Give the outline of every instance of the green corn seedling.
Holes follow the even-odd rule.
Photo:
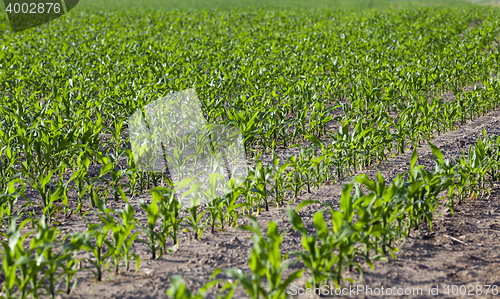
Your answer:
[[[235,268],[227,269],[219,269],[215,270],[213,275],[217,275],[220,271],[231,278],[236,278],[235,284],[239,284],[244,288],[248,296],[255,299],[262,297],[275,299],[282,298],[287,298],[287,287],[295,280],[302,276],[303,270],[296,271],[291,274],[282,282],[282,272],[290,265],[287,263],[282,263],[284,259],[280,251],[280,246],[283,240],[283,234],[279,235],[276,223],[272,221],[268,224],[267,235],[267,241],[261,234],[255,217],[249,216],[252,221],[252,226],[246,225],[240,226],[240,229],[248,230],[253,233],[252,241],[254,245],[249,258],[248,263],[252,274],[249,275],[245,274],[240,270]],[[267,284],[267,291],[261,284],[263,278],[266,278]]]
[[[152,259],[158,258],[156,254],[159,249],[157,243],[163,244],[162,240],[163,236],[159,234],[155,230],[155,226],[156,222],[160,216],[160,211],[158,205],[158,198],[154,196],[151,203],[149,206],[143,201],[139,201],[138,203],[141,208],[145,210],[148,216],[148,222],[147,227],[143,228],[144,231],[147,235],[149,239],[149,243],[145,240],[140,240],[144,243],[147,244],[151,251]],[[161,255],[161,249],[160,251],[160,257]]]

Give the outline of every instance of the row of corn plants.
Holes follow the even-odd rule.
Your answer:
[[[247,260],[251,273],[245,273],[236,268],[226,269],[216,269],[212,275],[214,279],[194,293],[189,290],[180,276],[171,276],[171,284],[167,292],[170,298],[205,298],[208,289],[216,284],[221,284],[217,298],[232,298],[237,287],[241,286],[249,298],[288,298],[288,287],[306,272],[309,277],[306,283],[306,288],[319,288],[333,281],[337,287],[341,287],[344,281],[356,282],[351,278],[344,277],[346,268],[358,270],[360,282],[363,276],[361,263],[365,261],[373,270],[375,260],[387,261],[388,256],[396,260],[395,253],[403,244],[412,229],[419,229],[424,222],[432,231],[433,212],[441,204],[447,205],[452,212],[457,198],[460,205],[461,197],[453,196],[465,189],[468,195],[475,194],[485,181],[491,183],[498,180],[500,137],[483,135],[475,145],[468,148],[468,153],[453,161],[445,160],[441,151],[430,142],[431,149],[434,154],[435,166],[433,172],[426,170],[425,166],[417,165],[417,151],[413,151],[409,172],[397,175],[388,186],[379,172],[374,181],[363,173],[352,178],[351,182],[344,185],[340,201],[340,210],[336,210],[328,203],[312,200],[302,201],[295,210],[288,206],[287,210],[293,229],[301,233],[303,250],[282,254],[279,248],[285,233],[279,234],[275,222],[271,221],[267,229],[267,239],[262,236],[255,217],[251,216],[253,224],[239,227],[253,233],[253,249]],[[314,229],[307,230],[299,213],[302,208],[311,204],[319,204],[324,207],[314,214],[313,221]],[[295,262],[302,261],[306,269],[296,271],[283,278],[282,274],[295,258]],[[440,192],[447,190],[449,194],[439,197]],[[467,165],[476,165],[464,169],[464,160]],[[481,152],[487,152],[488,156],[481,156]],[[465,174],[469,179],[463,180]]]
[[[302,277],[303,270],[297,271],[282,281],[281,273],[287,268],[290,255],[302,261],[309,271],[308,287],[318,287],[333,280],[338,287],[344,280],[343,273],[346,268],[357,268],[361,274],[360,257],[373,268],[373,261],[386,260],[388,255],[395,259],[396,246],[406,239],[412,228],[418,229],[421,223],[426,222],[432,230],[433,212],[439,204],[446,204],[453,213],[456,199],[459,205],[464,197],[477,196],[479,191],[488,191],[492,183],[499,179],[500,165],[500,137],[494,136],[488,137],[485,132],[475,145],[453,162],[444,159],[440,150],[430,143],[436,162],[433,172],[426,170],[424,166],[417,166],[417,151],[413,152],[409,173],[397,175],[388,187],[379,172],[375,180],[371,180],[364,174],[357,175],[343,188],[339,210],[334,209],[330,204],[312,200],[301,201],[295,211],[288,206],[287,211],[293,228],[302,234],[304,251],[292,251],[282,256],[279,249],[284,234],[278,234],[276,224],[272,222],[268,225],[267,239],[261,235],[256,218],[250,215],[253,225],[243,225],[238,228],[253,232],[254,247],[249,258],[249,263],[252,274],[248,275],[237,269],[220,269],[214,272],[213,276],[221,273],[235,281],[224,286],[225,296],[231,296],[237,285],[241,285],[251,298],[286,298],[286,289],[293,280]],[[150,248],[153,260],[174,249],[167,247],[167,237],[175,247],[179,241],[177,233],[187,219],[179,217],[180,204],[170,190],[165,188],[154,188],[151,203],[140,202],[139,206],[147,212],[148,222],[146,227],[140,227],[140,223],[134,218],[134,210],[129,203],[121,210],[109,209],[101,198],[97,198],[98,215],[102,224],[88,224],[88,230],[83,233],[72,233],[61,238],[58,226],[48,227],[45,216],[39,219],[28,218],[18,225],[18,216],[11,217],[7,232],[3,241],[2,262],[5,279],[3,291],[8,298],[47,295],[54,297],[60,290],[56,288],[62,284],[68,294],[77,285],[76,273],[83,270],[91,271],[94,275],[96,282],[101,281],[103,270],[118,275],[120,265],[128,272],[131,259],[135,259],[136,271],[139,267],[140,257],[130,249],[135,240],[146,243]],[[304,207],[311,204],[319,204],[324,207],[315,213],[313,219],[314,230],[307,230],[298,212]],[[174,298],[188,294],[181,282],[174,278],[169,293]],[[22,235],[20,230],[30,221],[34,231]],[[22,193],[22,188],[8,192],[6,198],[13,198]],[[146,241],[137,237],[142,230],[147,237]],[[440,192],[448,190],[448,195],[439,198]],[[158,218],[162,218],[159,227],[155,227]],[[27,248],[24,243],[33,234]],[[81,252],[88,252],[88,257],[83,258]],[[204,228],[195,226],[201,234]],[[226,283],[218,278],[217,283]],[[263,278],[266,282],[267,290],[263,283]]]

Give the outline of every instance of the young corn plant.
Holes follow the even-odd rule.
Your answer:
[[[486,175],[491,167],[491,158],[487,156],[484,144],[480,138],[478,144],[475,146],[470,146],[468,149],[468,153],[467,157],[464,152],[460,158],[455,160],[457,165],[458,179],[455,185],[457,190],[458,204],[460,204],[465,198],[476,199],[480,191],[490,191],[485,188]]]
[[[274,150],[273,155],[274,173],[273,178],[274,184],[272,189],[274,193],[274,197],[277,208],[284,204],[284,199],[288,190],[286,183],[286,178],[285,171],[290,164],[286,163],[279,167],[279,159]]]
[[[313,183],[314,172],[315,168],[314,161],[315,160],[313,154],[310,150],[307,151],[302,148],[298,160],[298,169],[295,169],[295,171],[300,171],[302,174],[302,178],[304,182],[307,187],[307,192],[311,194],[311,187]]]
[[[91,270],[94,275],[96,283],[102,281],[102,267],[105,263],[107,270],[108,259],[112,257],[115,251],[115,249],[109,240],[107,240],[108,231],[110,230],[114,223],[109,222],[105,224],[104,228],[98,224],[90,224],[89,222],[87,233],[88,238],[83,248],[86,251],[93,254],[93,258],[86,259],[95,267]]]
[[[138,172],[139,172],[136,167],[132,151],[129,149],[125,149],[125,152],[127,157],[128,165],[128,169],[126,170],[126,174],[129,180],[130,184],[130,192],[133,198],[135,195],[136,191],[136,187],[138,183]]]
[[[52,177],[59,169],[55,169],[50,171],[46,176],[42,172],[37,176],[33,175],[35,174],[28,173],[31,179],[31,185],[35,190],[39,192],[42,200],[42,204],[37,204],[43,209],[43,214],[47,216],[50,221],[55,212],[59,210],[59,207],[55,205],[56,201],[60,200],[63,195],[64,191],[63,186],[57,186],[57,189],[53,186],[49,186]]]
[[[181,231],[190,233],[190,241],[191,239],[191,235],[194,235],[194,238],[197,239],[201,238],[203,234],[204,230],[206,226],[206,222],[203,221],[203,217],[207,210],[203,210],[200,212],[198,211],[202,208],[201,207],[197,205],[195,205],[188,208],[188,214],[185,219],[189,228],[184,229]]]
[[[87,177],[88,172],[90,163],[91,162],[88,156],[87,152],[83,152],[77,157],[78,170],[74,172],[72,176],[69,180],[67,184],[72,181],[76,182],[75,183],[78,195],[78,205],[76,211],[77,212],[81,211],[82,207],[82,200],[84,196],[90,189],[91,185],[89,180]]]
[[[223,200],[222,202],[223,206],[223,210],[222,219],[218,219],[222,227],[221,229],[224,229],[224,223],[228,223],[232,227],[233,225],[237,227],[237,222],[239,215],[238,209],[248,207],[248,203],[243,203],[235,204],[240,195],[244,194],[245,189],[240,186],[236,186],[234,179],[231,179],[229,183],[230,183],[232,191],[223,196]]]
[[[140,241],[146,244],[150,248],[152,259],[157,259],[157,252],[159,249],[160,254],[158,258],[161,257],[162,253],[161,244],[164,244],[163,240],[164,236],[155,231],[156,222],[160,216],[160,211],[158,205],[158,197],[153,196],[152,202],[148,205],[142,200],[138,202],[139,206],[147,212],[148,218],[148,222],[147,227],[144,227],[143,230],[147,235],[150,241],[140,239]]]
[[[37,263],[32,257],[33,250],[26,251],[23,245],[24,241],[31,233],[21,235],[21,230],[30,220],[26,218],[18,227],[16,223],[17,217],[10,218],[9,228],[6,235],[7,239],[1,241],[3,247],[2,258],[2,264],[5,280],[2,291],[9,298],[16,298],[16,293],[19,293],[19,298],[25,298],[29,296],[37,297],[40,284],[38,277],[38,270]]]
[[[98,204],[99,209],[102,213],[99,217],[103,225],[104,232],[106,233],[110,230],[112,237],[113,243],[109,242],[107,244],[109,248],[108,252],[111,252],[110,258],[114,268],[114,274],[118,274],[120,262],[124,257],[126,260],[126,266],[128,271],[128,264],[132,256],[136,258],[136,267],[138,270],[139,264],[138,256],[130,253],[130,247],[137,236],[139,232],[132,234],[132,230],[135,228],[134,211],[132,207],[127,203],[124,210],[119,210],[107,209],[103,201],[99,201]],[[110,212],[118,214],[122,221],[122,224],[117,223],[114,217],[109,214]],[[107,269],[107,262],[106,267]]]
[[[218,225],[216,223],[218,219],[223,219],[224,215],[223,208],[223,203],[224,199],[219,197],[216,192],[216,188],[219,180],[224,181],[224,178],[220,174],[216,173],[210,173],[208,181],[208,186],[207,190],[200,190],[201,195],[205,198],[207,205],[207,209],[209,212],[209,216],[207,220],[211,228],[211,233],[214,234],[215,232],[215,227],[217,226],[221,227],[222,223]]]
[[[500,136],[491,135],[490,139],[492,143],[490,155],[491,159],[491,167],[489,168],[487,173],[491,180],[491,182],[496,181],[500,181]]]
[[[292,273],[283,281],[282,276],[283,271],[290,265],[284,261],[288,255],[282,256],[280,249],[284,233],[280,235],[275,222],[269,222],[267,232],[267,240],[261,233],[256,218],[252,216],[248,216],[252,221],[252,226],[247,225],[243,225],[238,228],[247,230],[253,233],[252,239],[253,243],[253,247],[248,262],[252,274],[244,274],[241,270],[236,268],[226,269],[216,269],[212,275],[214,276],[222,272],[228,277],[236,280],[232,284],[242,286],[246,292],[249,298],[256,299],[261,298],[272,299],[287,298],[287,287],[294,281],[302,276],[303,270],[299,270]],[[261,284],[264,279],[267,283],[267,289]]]
[[[250,167],[249,167],[248,171],[248,175],[247,179],[243,182],[243,186],[242,184],[243,189],[242,196],[243,194],[246,204],[247,202],[248,210],[244,207],[243,207],[242,211],[244,215],[246,211],[248,211],[247,214],[250,214],[250,211],[253,212],[256,210],[258,211],[254,212],[258,215],[260,212],[260,206],[256,203],[258,203],[259,195],[258,193],[251,191],[253,183],[255,179],[255,170]]]
[[[370,222],[369,214],[374,196],[371,194],[363,197],[357,190],[355,198],[350,195],[354,185],[354,180],[343,187],[340,203],[341,211],[336,210],[329,203],[321,203],[329,210],[332,223],[332,229],[328,228],[323,216],[323,209],[315,213],[313,222],[315,229],[315,233],[311,234],[305,228],[299,215],[291,208],[287,209],[293,228],[302,234],[302,245],[306,251],[294,251],[290,253],[299,257],[310,271],[312,275],[307,283],[308,287],[316,288],[332,279],[337,287],[345,280],[355,282],[349,278],[344,278],[342,272],[347,268],[351,269],[355,267],[360,273],[361,281],[363,272],[359,263],[355,261],[356,256],[363,257],[372,268],[372,260],[385,259],[382,253],[370,258],[369,250],[378,248],[373,241],[390,231],[380,226],[374,225],[379,223],[375,219],[368,230],[367,226]],[[298,205],[297,211],[307,205],[321,202],[307,200]],[[354,215],[360,216],[357,222],[353,223]],[[365,202],[364,206],[359,202]]]
[[[58,271],[63,268],[62,266],[63,262],[67,260],[69,256],[66,256],[64,251],[54,252],[57,234],[61,233],[57,229],[57,227],[48,228],[45,218],[42,216],[38,223],[38,227],[35,235],[30,244],[30,249],[35,251],[36,269],[43,273],[41,288],[45,289],[45,294],[54,299],[57,293],[56,286],[57,281],[61,276],[65,275],[64,271]]]
[[[104,165],[101,169],[99,176],[99,179],[106,182],[110,189],[113,193],[115,201],[118,201],[119,196],[126,201],[126,197],[121,184],[118,182],[126,175],[126,171],[118,169],[117,162],[118,158],[123,154],[123,152],[116,156],[111,154],[105,157],[100,157],[99,161]],[[111,180],[109,180],[104,177],[107,173],[111,176]]]
[[[296,160],[298,159],[294,156],[290,156],[287,161],[287,162],[293,169],[292,171],[288,173],[288,181],[290,182],[291,188],[293,192],[294,198],[295,202],[303,189],[305,183],[303,179],[303,174],[301,171],[301,162]]]
[[[181,207],[180,203],[176,200],[175,194],[172,190],[165,188],[157,187],[152,190],[152,195],[160,204],[161,226],[160,233],[164,235],[168,235],[172,240],[174,245],[177,249],[179,243],[178,232],[182,224],[183,220],[179,215]],[[172,249],[168,249],[165,242],[163,245],[162,243],[163,252],[172,251]]]
[[[306,251],[292,251],[290,254],[298,257],[311,272],[311,278],[306,282],[306,287],[315,288],[333,278],[331,270],[338,262],[338,257],[333,253],[336,248],[332,235],[327,228],[321,212],[317,212],[314,216],[314,225],[317,233],[310,235],[304,227],[301,217],[292,209],[288,205],[287,210],[293,228],[302,234],[302,245]]]
[[[271,164],[264,166],[258,157],[255,161],[256,165],[254,177],[254,182],[250,191],[255,193],[259,199],[257,202],[259,212],[260,210],[260,201],[264,201],[265,206],[265,210],[268,211],[268,203],[269,193],[267,190],[267,185],[272,174],[272,166]]]
[[[76,286],[78,281],[76,276],[78,272],[84,270],[85,268],[78,267],[85,258],[77,258],[80,251],[84,249],[88,241],[89,236],[84,234],[76,233],[70,233],[72,234],[65,235],[63,241],[65,243],[63,246],[63,250],[65,254],[61,266],[63,270],[64,283],[66,288],[65,292],[69,295],[74,290]],[[69,241],[65,241],[68,239],[69,237]]]
[[[8,144],[13,142],[10,140],[5,141],[7,142],[2,142],[3,147],[0,150],[0,189],[5,189],[7,182],[15,178],[17,170],[13,167],[19,162],[20,158],[12,149]],[[4,134],[3,132],[0,134]]]
[[[482,193],[486,192],[490,193],[488,189],[485,186],[487,181],[489,181],[491,187],[493,186],[491,178],[487,178],[487,174],[493,166],[493,153],[492,142],[488,137],[484,128],[483,129],[483,138],[479,137],[478,141],[474,147],[474,153],[471,159],[478,159],[477,165],[473,165],[475,166],[474,172],[477,180],[478,188]]]
[[[429,225],[430,229],[432,229],[432,214],[439,204],[439,199],[438,194],[442,191],[447,189],[453,182],[453,177],[450,175],[444,175],[430,172],[426,170],[424,166],[416,166],[417,156],[418,158],[416,149],[414,147],[410,165],[409,180],[409,187],[404,195],[407,200],[405,211],[408,215],[410,227],[415,227],[415,229],[419,229],[419,224],[425,219]],[[429,142],[432,151],[440,165],[444,165],[443,154],[436,146]]]
[[[139,232],[132,233],[133,229],[137,227],[137,221],[134,217],[135,212],[132,206],[128,202],[123,210],[115,210],[120,217],[122,222],[117,232],[117,236],[115,238],[115,231],[113,231],[113,235],[115,240],[119,240],[123,240],[120,247],[116,246],[118,253],[115,252],[115,254],[120,255],[119,258],[120,260],[122,256],[125,260],[126,267],[126,271],[129,271],[130,260],[134,257],[136,264],[136,272],[138,271],[140,264],[140,256],[137,254],[131,252],[131,247],[133,243],[137,238]],[[114,272],[117,273],[117,267]],[[117,242],[115,241],[115,245]],[[115,265],[116,268],[116,262]]]
[[[0,195],[0,217],[7,220],[14,215],[14,209],[19,197],[23,197],[26,198],[26,195],[24,194],[25,186],[25,181],[21,179],[15,179],[8,182],[8,184],[4,187],[4,191]],[[30,204],[29,202],[19,208],[16,214],[21,216],[23,208]],[[20,184],[22,185],[16,188],[16,184]],[[3,221],[0,221],[0,229],[1,227]]]

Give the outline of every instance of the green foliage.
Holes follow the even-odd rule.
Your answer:
[[[214,271],[213,276],[217,275],[218,273],[223,272],[227,277],[236,279],[233,284],[242,286],[245,290],[248,296],[253,299],[264,298],[287,298],[287,287],[295,280],[302,276],[303,270],[299,270],[292,273],[282,282],[282,272],[290,265],[283,262],[285,258],[281,255],[280,246],[283,240],[284,233],[280,235],[278,232],[276,223],[272,221],[268,224],[267,235],[267,240],[261,234],[255,217],[249,216],[252,221],[252,226],[246,225],[240,226],[239,228],[252,232],[253,249],[248,260],[248,264],[252,275],[247,275],[240,270],[235,268],[227,269],[218,269]],[[267,290],[262,285],[263,278],[267,283]]]
[[[95,269],[91,270],[94,275],[96,283],[102,281],[102,266],[105,265],[108,270],[108,258],[112,257],[115,251],[115,249],[112,244],[107,238],[107,234],[109,230],[113,227],[114,223],[112,222],[106,222],[104,228],[99,224],[89,224],[89,227],[86,233],[87,237],[87,240],[83,248],[88,252],[92,253],[93,257],[86,260],[93,265]]]
[[[136,239],[139,232],[131,232],[137,227],[136,222],[138,221],[134,219],[134,210],[131,205],[127,203],[124,209],[114,211],[121,217],[121,224],[116,223],[114,219],[110,217],[106,219],[101,218],[102,222],[110,225],[113,239],[113,250],[112,259],[115,269],[115,275],[119,272],[120,261],[124,258],[126,263],[126,270],[129,271],[129,263],[132,257],[136,260],[136,273],[140,265],[140,259],[139,255],[131,252],[130,249],[133,243]]]
[[[151,251],[152,259],[156,259],[157,255],[156,254],[158,250],[159,244],[164,244],[164,240],[165,236],[155,231],[155,226],[156,222],[160,215],[159,213],[158,200],[158,196],[154,196],[149,207],[146,202],[142,201],[138,202],[139,206],[145,210],[148,216],[148,220],[147,227],[142,228],[147,235],[149,239],[149,243],[147,240],[140,240],[144,243],[147,244]],[[160,254],[158,258],[162,255],[162,251],[160,247]]]
[[[190,290],[186,286],[181,276],[179,275],[173,275],[170,279],[171,286],[168,288],[166,292],[170,299],[201,299],[205,298],[205,295],[208,289],[217,284],[221,282],[221,280],[213,280],[209,282],[200,288],[196,294],[192,294]],[[216,298],[221,299],[231,298],[232,294],[228,295],[223,297],[219,296]],[[220,292],[225,290],[229,284],[226,284],[221,290]]]
[[[181,206],[177,199],[175,198],[175,194],[171,190],[164,188],[157,187],[152,190],[152,194],[153,198],[157,197],[157,200],[160,204],[160,212],[162,220],[161,223],[161,234],[170,236],[172,240],[175,247],[178,247],[179,243],[178,236],[178,232],[184,219],[179,217],[180,210]],[[165,242],[162,246],[165,253],[167,250]]]

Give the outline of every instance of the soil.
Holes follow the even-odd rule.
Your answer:
[[[397,253],[395,261],[374,263],[375,271],[362,262],[364,273],[359,285],[374,289],[383,287],[387,295],[387,288],[392,288],[395,297],[398,288],[406,289],[421,288],[423,294],[406,296],[422,298],[440,297],[445,298],[458,298],[465,285],[466,293],[481,298],[490,298],[495,292],[495,287],[490,288],[488,295],[484,295],[488,285],[500,286],[500,219],[496,216],[500,215],[500,182],[496,182],[489,197],[483,196],[474,201],[467,201],[456,207],[454,218],[448,209],[440,206],[436,212],[431,231],[423,226],[420,230],[411,232],[410,236]],[[182,233],[179,247],[176,252],[167,254],[156,260],[152,260],[148,247],[139,241],[133,244],[132,251],[140,255],[141,259],[139,270],[134,274],[135,262],[131,260],[130,271],[125,271],[122,265],[120,274],[112,275],[108,272],[103,273],[103,281],[95,284],[93,274],[87,270],[79,272],[77,286],[71,295],[60,294],[60,298],[165,298],[171,275],[178,274],[182,275],[189,289],[195,291],[210,280],[210,276],[216,268],[236,267],[249,274],[247,259],[252,245],[251,234],[233,227],[211,234],[208,226],[200,240],[189,240],[188,234]],[[474,144],[485,128],[488,134],[500,135],[500,111],[496,110],[467,123],[456,130],[436,136],[433,143],[440,148],[447,159],[458,158],[467,147]],[[291,228],[285,207],[277,208],[271,205],[268,212],[263,209],[257,219],[262,232],[270,221],[276,221],[281,232],[287,231],[281,247],[283,254],[292,250],[301,250],[301,235]],[[411,151],[388,159],[388,163],[362,171],[373,179],[379,170],[388,184],[398,174],[409,170]],[[343,184],[350,180],[346,179],[331,185],[325,185],[311,194],[302,194],[291,208],[296,208],[298,202],[311,198],[317,200],[329,202],[337,209]],[[84,232],[88,226],[81,216],[76,214],[61,220],[61,233],[66,234],[75,231]],[[151,195],[146,193],[131,199],[138,220],[145,226],[148,217],[137,204],[138,200],[151,200]],[[427,144],[418,149],[418,164],[433,167],[432,152]],[[306,227],[312,227],[312,217],[320,205],[310,205],[300,211]],[[381,294],[377,296],[375,291],[374,296],[362,292],[333,297],[387,297]],[[292,283],[298,288],[305,288],[305,282],[309,276],[306,270],[304,277]],[[108,200],[108,208],[123,208],[123,201]],[[96,215],[89,211],[84,217],[87,221],[94,223],[100,221]],[[233,298],[248,298],[243,289],[238,288]],[[359,273],[352,272],[343,276],[359,280]],[[303,266],[299,263],[289,268],[285,275]],[[240,217],[237,224],[251,224],[247,218]],[[439,297],[428,293],[431,287],[434,295],[438,285]],[[346,281],[343,287],[357,287],[356,282],[350,286]],[[305,299],[319,296],[290,296]],[[91,267],[87,261],[81,267]],[[449,296],[444,292],[449,285]],[[88,206],[88,201],[84,199],[84,206]],[[480,284],[483,292],[479,294]],[[146,239],[146,235],[139,236]]]

